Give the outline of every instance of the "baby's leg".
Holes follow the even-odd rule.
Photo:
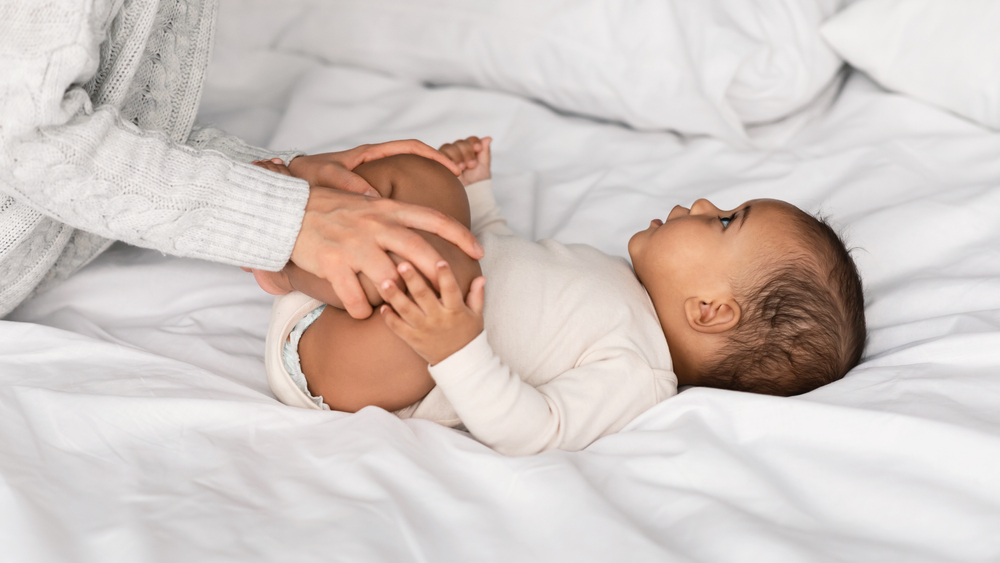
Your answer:
[[[424,396],[435,385],[427,370],[427,363],[388,328],[380,314],[361,320],[353,319],[342,309],[328,306],[322,314],[304,333],[299,345],[301,364],[312,394],[322,395],[331,409],[354,412],[365,406],[373,405],[389,410],[396,410],[412,404]],[[355,170],[386,197],[433,208],[450,215],[468,227],[470,223],[468,200],[461,182],[443,166],[433,161],[412,155],[399,155],[364,164]],[[481,274],[478,262],[470,258],[457,247],[433,234],[419,232],[450,265],[466,295],[473,279]]]

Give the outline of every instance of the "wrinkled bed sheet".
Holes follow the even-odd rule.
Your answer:
[[[865,361],[843,380],[798,398],[778,398],[691,388],[646,413],[621,432],[577,453],[551,452],[529,458],[504,458],[460,432],[370,408],[353,415],[293,409],[277,403],[268,389],[261,360],[270,300],[240,269],[117,246],[67,282],[27,303],[0,325],[0,546],[5,561],[881,561],[980,561],[1000,559],[1000,240],[1000,136],[951,115],[882,90],[860,75],[851,76],[831,108],[819,107],[816,116],[759,133],[789,138],[782,149],[744,153],[710,138],[689,140],[566,116],[516,96],[466,88],[430,88],[358,69],[330,67],[262,48],[251,53],[226,52],[225,43],[216,54],[202,116],[255,142],[315,152],[398,138],[418,138],[434,145],[472,134],[494,136],[494,187],[513,228],[525,237],[587,243],[622,256],[629,236],[676,205],[706,196],[724,209],[756,197],[777,197],[828,216],[853,247],[867,286],[870,340]]]

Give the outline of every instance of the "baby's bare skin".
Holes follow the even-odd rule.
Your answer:
[[[301,365],[312,393],[321,396],[333,410],[353,412],[370,405],[392,410],[403,408],[422,398],[435,385],[427,370],[428,362],[389,329],[382,315],[376,314],[364,320],[354,319],[341,308],[330,305],[303,335],[299,345]],[[434,161],[410,155],[398,155],[363,164],[354,170],[385,197],[437,209],[469,228],[470,216],[468,200],[462,183],[451,171]],[[450,265],[464,296],[468,294],[471,281],[482,274],[479,264],[454,245],[433,234],[419,232]],[[329,304],[335,298],[328,283],[292,266],[286,271],[294,288]],[[382,302],[375,287],[369,281],[365,288],[373,305]]]

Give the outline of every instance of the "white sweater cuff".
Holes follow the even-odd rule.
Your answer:
[[[214,221],[206,227],[203,237],[191,237],[192,248],[177,248],[179,255],[192,255],[219,262],[274,271],[282,269],[289,259],[300,230],[309,193],[308,183],[300,179],[270,172],[251,165],[234,163],[226,178],[231,183],[225,191],[220,188],[218,198],[213,202],[217,207]]]

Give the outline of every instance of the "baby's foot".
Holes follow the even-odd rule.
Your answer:
[[[439,150],[459,166],[463,171],[458,177],[464,186],[490,178],[491,174],[490,168],[491,160],[490,147],[491,137],[478,138],[473,135],[465,139],[442,145]]]
[[[271,295],[283,295],[292,291],[292,287],[287,275],[283,270],[278,272],[273,272],[262,270],[253,269],[250,270],[253,274],[256,281],[262,290]]]

